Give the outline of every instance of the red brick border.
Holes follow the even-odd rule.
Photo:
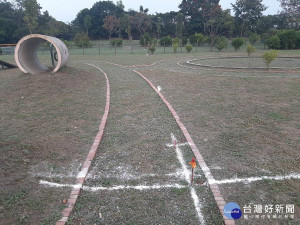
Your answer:
[[[133,71],[138,74],[140,76],[153,88],[163,101],[171,112],[176,121],[184,135],[190,146],[199,164],[205,175],[206,179],[212,179],[213,177],[202,156],[199,150],[193,141],[189,133],[184,125],[181,121],[178,115],[174,109],[171,105],[166,99],[155,87],[149,79],[148,79],[142,74],[135,70]],[[230,220],[226,218],[223,212],[223,211],[225,204],[226,204],[217,184],[210,184],[210,188],[212,192],[220,212],[223,217],[225,225],[235,225],[235,221],[234,220]]]
[[[67,202],[67,208],[65,208],[62,212],[62,217],[58,222],[57,220],[56,225],[65,225],[76,203],[78,197],[80,193],[81,188],[85,180],[89,170],[90,169],[92,160],[94,159],[99,145],[103,135],[109,111],[110,103],[110,86],[108,77],[106,73],[98,67],[90,64],[87,64],[94,67],[101,71],[105,76],[106,80],[107,91],[106,94],[106,102],[105,111],[100,124],[98,133],[95,138],[94,142],[89,152],[80,172],[77,177],[77,181],[75,186],[71,192],[69,198]]]

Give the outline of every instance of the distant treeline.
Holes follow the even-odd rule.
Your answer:
[[[238,0],[233,5],[234,16],[230,15],[230,10],[223,10],[219,4],[219,0],[182,0],[177,12],[173,11],[165,13],[157,13],[154,15],[148,13],[148,9],[141,6],[138,11],[130,10],[126,11],[122,1],[118,1],[115,5],[112,1],[101,1],[97,2],[89,9],[86,8],[81,10],[70,24],[66,24],[53,18],[47,11],[41,12],[41,8],[36,0],[17,0],[9,2],[5,0],[0,0],[0,43],[15,43],[22,37],[30,33],[36,33],[50,35],[66,40],[72,40],[80,33],[93,40],[117,38],[122,39],[139,39],[148,35],[153,38],[160,39],[164,37],[179,38],[183,40],[189,39],[191,35],[202,34],[209,38],[212,46],[220,36],[229,38],[240,37],[258,38],[265,41],[275,35],[280,39],[280,35],[276,35],[283,30],[292,30],[297,31],[300,26],[299,14],[282,13],[277,15],[262,16],[262,12],[267,8],[262,4],[262,0]],[[275,47],[278,39],[274,39]],[[252,4],[243,4],[247,2]],[[296,32],[296,36],[300,32]]]

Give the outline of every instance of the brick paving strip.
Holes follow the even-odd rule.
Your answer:
[[[67,202],[67,208],[65,208],[62,212],[62,217],[58,222],[57,220],[56,225],[65,225],[71,213],[74,208],[76,202],[79,195],[84,182],[88,173],[90,169],[92,160],[94,159],[99,145],[103,135],[109,111],[110,103],[110,86],[108,77],[106,73],[98,67],[90,64],[86,64],[88,65],[96,68],[102,72],[105,75],[107,88],[106,98],[106,102],[105,111],[102,118],[101,123],[99,127],[99,130],[96,136],[93,144],[89,152],[85,161],[84,162],[81,170],[77,176],[77,180],[70,194],[69,198]]]
[[[174,109],[171,105],[166,99],[156,88],[149,79],[148,79],[141,73],[135,70],[133,71],[138,74],[141,77],[153,88],[163,101],[171,112],[189,144],[200,166],[204,173],[206,178],[208,181],[214,179],[213,176],[204,160],[203,156],[201,155],[199,150],[195,144],[186,128],[182,122]],[[223,211],[224,209],[225,204],[226,204],[217,184],[209,184],[209,185],[214,197],[220,212],[223,217],[225,225],[235,225],[235,221],[226,218]]]

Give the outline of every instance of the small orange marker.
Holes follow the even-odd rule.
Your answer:
[[[188,163],[192,166],[192,174],[191,183],[193,183],[193,178],[194,168],[196,168],[196,162],[194,157],[193,157],[191,162]]]

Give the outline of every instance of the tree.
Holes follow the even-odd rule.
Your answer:
[[[121,27],[125,32],[126,33],[127,33],[129,41],[130,40],[132,40],[132,36],[131,31],[132,33],[132,28],[131,23],[132,25],[131,18],[128,14],[125,14],[121,20]]]
[[[298,0],[279,0],[281,4],[282,9],[283,9],[281,13],[289,16],[291,20],[295,22],[295,21],[299,20],[300,16],[300,1]]]
[[[90,15],[88,13],[84,18],[84,26],[86,30],[87,35],[88,35],[90,27],[92,26],[92,20],[91,22],[92,19]]]
[[[107,30],[103,27],[104,23],[104,19],[108,16],[114,16],[119,19],[118,17],[120,17],[115,13],[120,10],[122,10],[111,1],[97,1],[89,11],[89,15],[91,16],[92,20],[92,25],[89,30],[89,36],[94,39],[103,38],[107,38],[105,37],[109,36],[109,31]]]
[[[209,37],[211,42],[210,44],[212,49],[214,45],[215,40],[220,36],[229,30],[233,23],[232,18],[230,14],[230,10],[222,10],[218,0],[183,0],[179,7],[181,11],[188,19],[190,24],[189,28],[197,31],[192,33],[201,32],[207,34]]]
[[[146,13],[138,12],[140,13],[135,14],[132,18],[132,23],[133,25],[140,34],[140,36],[144,36],[148,29],[150,25],[150,20]]]
[[[176,29],[176,24],[178,13],[173,11],[162,14],[157,14],[155,17],[157,16],[161,18],[155,20],[157,20],[157,23],[160,23],[160,30],[159,37],[166,36],[172,36],[172,37],[176,36],[176,32],[177,28]]]
[[[13,16],[16,14],[12,4],[9,2],[0,2],[0,43],[8,43],[13,42],[13,38],[12,38],[14,34],[16,29],[18,28],[18,24],[15,17]]]
[[[182,0],[182,2],[179,6],[181,14],[182,12],[188,20],[188,29],[190,34],[192,34],[198,32],[204,32],[204,28],[203,26],[207,21],[207,20],[211,18],[207,18],[208,16],[212,17],[215,12],[217,8],[220,8],[219,1],[221,0]]]
[[[162,23],[162,18],[161,17],[157,17],[156,30],[157,38],[160,38],[162,27],[161,29]]]
[[[224,11],[219,7],[217,7],[209,13],[206,12],[204,15],[206,15],[204,22],[203,21],[204,32],[209,36],[211,49],[213,48],[215,40],[226,32],[230,30],[233,23],[232,17],[230,15],[230,10],[224,10]]]
[[[92,18],[90,14],[90,10],[86,8],[79,11],[79,12],[76,17],[74,21],[72,21],[73,28],[74,27],[78,27],[76,28],[80,30],[78,31],[82,31],[86,32],[85,21],[84,21],[87,16],[89,15],[91,18],[92,21]],[[92,27],[92,24],[91,25]]]
[[[75,39],[74,37],[74,41],[76,45],[76,46],[84,48],[87,48],[89,45],[89,37],[83,32],[81,33],[76,34]]]
[[[235,13],[235,17],[236,23],[240,28],[240,36],[243,37],[243,32],[248,25],[251,29],[255,30],[255,27],[257,23],[258,19],[262,17],[262,12],[266,10],[267,8],[266,6],[262,4],[262,0],[237,0],[235,4],[231,4]]]
[[[119,19],[114,16],[108,15],[110,16],[106,16],[103,22],[104,22],[103,28],[104,27],[107,31],[108,29],[109,35],[109,40],[110,40],[112,35],[120,26],[120,19]]]
[[[40,6],[37,2],[36,0],[24,0],[22,3],[22,7],[24,8],[24,12],[25,16],[24,15],[24,20],[28,27],[29,31],[31,34],[38,25],[38,16],[40,15],[40,11],[41,7]]]
[[[180,13],[179,12],[176,18],[176,37],[182,38],[180,37],[182,37],[185,23],[185,19],[184,14]]]

